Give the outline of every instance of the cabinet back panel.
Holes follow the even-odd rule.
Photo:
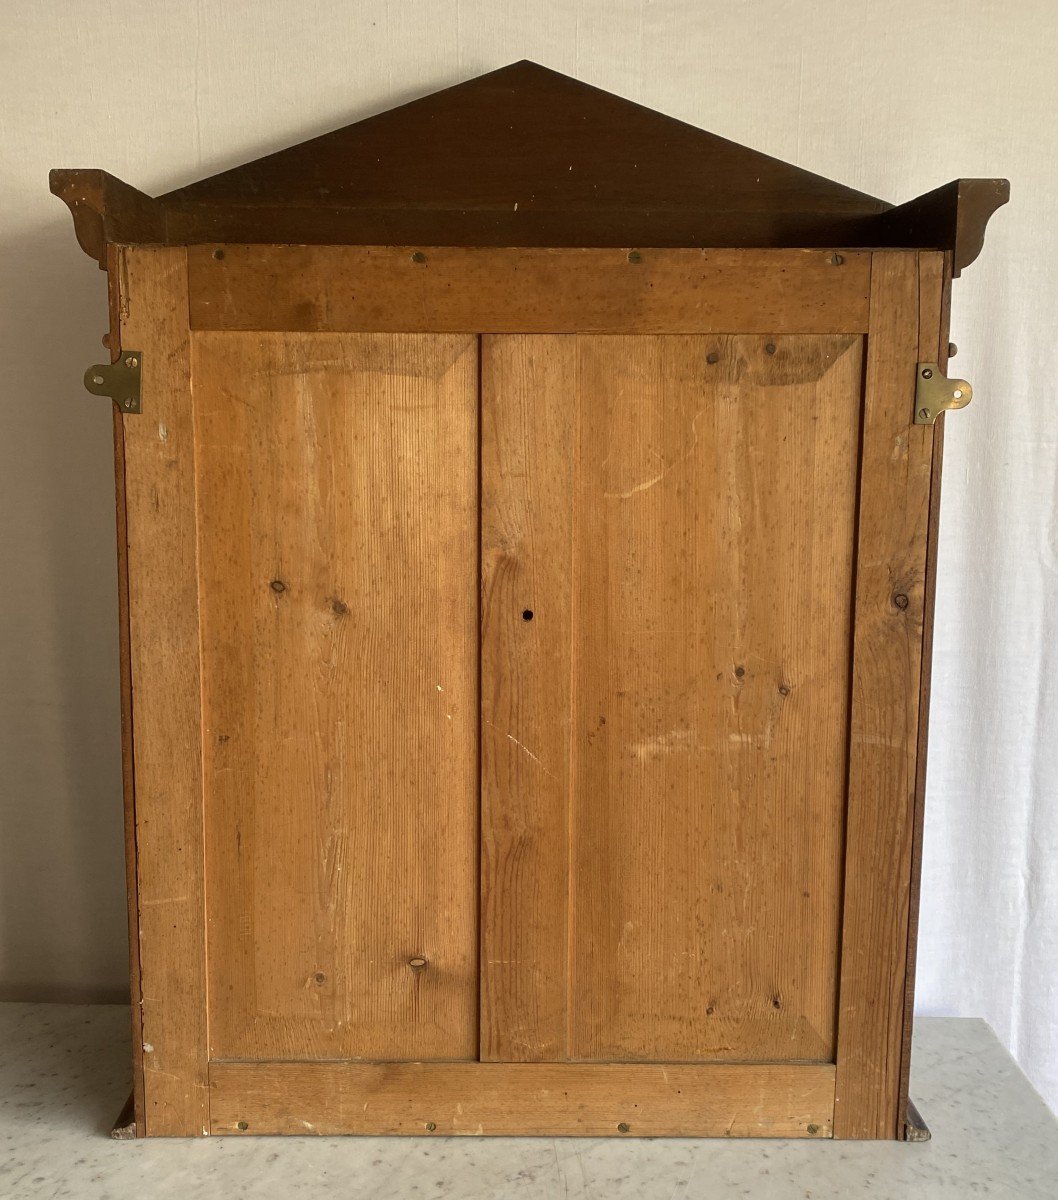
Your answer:
[[[201,617],[210,1045],[212,1059],[375,1058],[393,1059],[474,1058],[477,1050],[478,626],[477,529],[477,338],[465,335],[199,333],[192,336]]]
[[[482,730],[482,1058],[533,1061],[561,1058],[625,1061],[834,1060],[845,803],[855,520],[863,378],[862,338],[837,336],[498,336],[483,339],[483,699],[501,698]]]

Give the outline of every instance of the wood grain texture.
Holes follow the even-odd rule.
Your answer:
[[[142,414],[124,423],[124,444],[130,663],[136,737],[133,750],[142,1016],[145,1127],[148,1135],[193,1135],[208,1131],[207,1059],[198,586],[195,506],[195,452],[191,394],[185,253],[181,250],[128,250],[124,256],[122,343],[142,351]]]
[[[570,652],[573,473],[575,458],[574,406],[568,402],[577,362],[576,339],[557,337],[486,337],[482,339],[482,692],[481,801],[482,857],[481,904],[481,1059],[505,1061],[544,1061],[567,1058],[567,932],[570,859],[568,846],[571,690]]]
[[[902,1048],[917,751],[925,573],[933,435],[931,427],[912,425],[920,324],[918,258],[914,252],[877,252],[872,273],[872,322],[868,345],[858,533],[844,909],[839,1014],[835,1135],[844,1138],[894,1138],[897,1132]]]
[[[548,1034],[529,1039],[535,1054],[555,1053],[561,998],[557,971],[568,956],[566,1053],[570,1058],[620,1061],[830,1059],[833,1053],[845,779],[845,748],[861,369],[860,340],[852,337],[773,338],[531,337],[485,339],[485,407],[493,444],[510,449],[501,480],[485,490],[483,527],[502,548],[488,601],[482,696],[508,696],[484,761],[504,768],[484,774],[483,842],[502,851],[483,862],[483,892],[504,898],[483,908],[483,942],[506,971],[483,997],[482,1023],[521,1027],[525,978],[546,989]],[[510,887],[512,872],[526,873],[522,886]],[[569,901],[561,895],[568,857]]]
[[[193,343],[199,471],[212,1056],[235,1058],[474,1058],[477,1053],[478,654],[476,338],[463,336],[197,334]]]
[[[357,246],[230,245],[189,248],[193,329],[339,331],[609,333],[855,333],[867,330],[870,254],[848,252],[836,266],[831,254],[813,250],[757,250],[642,249],[631,262],[628,250]]]
[[[831,1131],[834,1067],[826,1064],[746,1064],[678,1065],[439,1063],[216,1063],[210,1069],[213,1134],[429,1134],[444,1135],[829,1137]]]
[[[901,1069],[897,1126],[898,1136],[906,1123],[911,1061],[925,807],[927,758],[937,561],[939,533],[944,426],[943,411],[933,426],[930,494],[923,604],[923,629],[918,733],[908,930],[907,959],[902,1034]],[[919,252],[919,361],[938,362],[943,368],[947,367],[951,288],[953,261],[951,256],[935,252]]]

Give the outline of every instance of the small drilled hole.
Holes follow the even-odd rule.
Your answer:
[[[534,618],[534,614],[533,610],[529,609],[525,609],[522,613],[522,619],[525,621],[532,621]]]

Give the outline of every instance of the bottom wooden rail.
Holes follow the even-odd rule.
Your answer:
[[[210,1063],[210,1127],[212,1134],[406,1134],[439,1135],[831,1137],[836,1070],[831,1064],[631,1064],[431,1062],[427,1063],[301,1062],[217,1062]]]

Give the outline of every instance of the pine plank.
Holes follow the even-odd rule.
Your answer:
[[[520,1063],[216,1063],[211,1064],[212,1132],[219,1134],[375,1134],[581,1136],[830,1137],[834,1067],[826,1064],[713,1064],[708,1066]]]
[[[867,363],[858,533],[844,908],[834,1136],[845,1138],[894,1138],[897,1133],[908,942],[925,588],[924,583],[931,480],[933,429],[912,424],[920,329],[918,258],[915,252],[878,252],[874,257]]]
[[[498,600],[505,618],[487,634],[482,695],[492,696],[498,678],[518,703],[505,705],[493,754],[516,768],[505,772],[483,817],[484,839],[504,842],[506,857],[483,861],[483,889],[505,897],[506,911],[483,910],[485,944],[503,947],[493,957],[516,963],[485,1007],[508,1024],[538,1020],[518,1008],[528,992],[515,981],[540,973],[553,1015],[561,1009],[555,966],[569,958],[567,1055],[575,1059],[627,1061],[832,1059],[839,935],[853,547],[862,347],[855,337],[594,337],[489,339],[485,393],[497,444],[511,447],[506,486],[484,493],[484,529],[504,531],[514,586]],[[530,631],[516,619],[526,587],[542,592]],[[513,890],[503,871],[514,855],[533,881]],[[575,412],[533,427],[522,414],[524,396],[543,414]],[[526,495],[549,513],[528,523]],[[569,859],[568,934],[561,883]]]
[[[192,329],[516,333],[858,333],[867,330],[870,254],[852,251],[839,256],[819,250],[581,249],[361,246],[229,245],[189,247]]]
[[[901,1070],[897,1124],[898,1135],[906,1123],[911,1061],[924,821],[936,578],[939,531],[944,430],[944,412],[933,425],[931,473],[923,606],[923,629],[917,753],[906,976],[902,1036]],[[936,361],[943,367],[947,366],[951,287],[951,259],[940,252],[919,252],[919,361]]]
[[[135,838],[137,865],[144,1120],[147,1135],[195,1135],[208,1131],[200,681],[195,479],[185,252],[180,249],[129,249],[124,252],[122,290],[125,308],[121,328],[122,348],[142,351],[142,414],[124,421],[125,516],[127,537],[128,637],[134,717]]]
[[[472,1058],[477,1056],[478,651],[477,504],[477,340],[467,336],[204,333],[192,337],[199,465],[205,774],[212,1056],[242,1058]]]
[[[574,410],[566,396],[576,365],[576,340],[562,337],[486,337],[482,339],[482,853],[481,1056],[483,1060],[544,1061],[567,1057],[567,939],[569,872],[570,671],[572,510],[575,448]]]

